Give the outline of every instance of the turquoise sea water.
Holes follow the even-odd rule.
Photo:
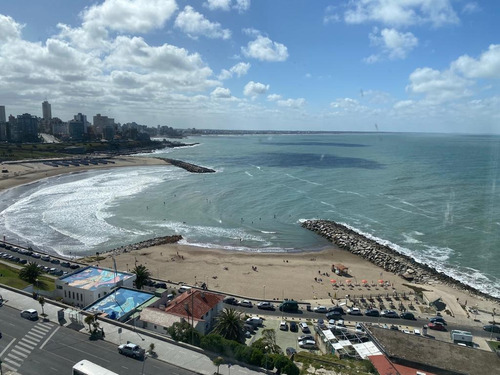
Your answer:
[[[0,224],[8,238],[14,237],[44,249],[68,255],[81,255],[102,251],[155,236],[182,234],[184,243],[206,247],[222,247],[232,251],[292,251],[319,250],[328,244],[324,239],[299,227],[300,220],[315,218],[329,219],[343,223],[484,291],[500,298],[500,191],[495,190],[499,179],[500,137],[486,136],[404,134],[339,134],[335,135],[224,136],[191,138],[185,142],[199,142],[199,146],[167,150],[145,156],[164,156],[183,160],[215,169],[215,174],[192,174],[172,166],[155,166],[94,171],[57,177],[7,191],[1,195]]]

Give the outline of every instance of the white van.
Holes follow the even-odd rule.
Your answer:
[[[23,310],[20,314],[22,318],[25,318],[30,320],[34,320],[38,319],[38,314],[36,310],[34,309],[28,309],[27,310]]]
[[[261,318],[255,317],[251,317],[246,320],[246,324],[250,324],[254,326],[254,327],[258,327],[263,325],[263,320]]]
[[[183,287],[182,285],[179,289],[179,293],[181,293],[181,294],[192,289],[191,287],[183,285]]]

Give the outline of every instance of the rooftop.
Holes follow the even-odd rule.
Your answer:
[[[203,320],[204,315],[211,310],[225,298],[222,295],[204,291],[196,290],[191,290],[180,295],[172,301],[170,305],[166,307],[165,312],[186,318],[198,320]]]
[[[109,318],[118,320],[125,315],[132,311],[139,306],[152,299],[155,298],[154,294],[127,288],[119,288],[100,300],[89,306],[84,310],[89,311],[99,311],[107,314]]]
[[[70,286],[88,290],[95,290],[101,287],[114,287],[119,281],[123,281],[135,275],[128,273],[116,272],[112,270],[89,266],[69,275],[60,278],[60,280],[66,283]]]

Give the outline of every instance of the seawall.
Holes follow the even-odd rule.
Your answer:
[[[458,289],[466,290],[474,294],[499,302],[500,300],[461,282],[445,274],[426,264],[417,262],[414,258],[400,253],[388,246],[379,243],[341,224],[332,221],[324,220],[309,220],[302,223],[302,227],[312,231],[324,237],[342,249],[346,250],[365,259],[389,272],[393,273],[402,277],[413,283],[424,284],[440,283],[449,285]]]
[[[165,161],[168,163],[186,170],[192,173],[215,173],[215,170],[204,167],[189,163],[180,160],[165,158],[158,158]]]

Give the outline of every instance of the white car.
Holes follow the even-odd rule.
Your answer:
[[[318,306],[314,308],[313,307],[313,311],[317,313],[327,313],[328,311],[328,309],[324,306]]]
[[[317,349],[317,346],[315,341],[313,340],[305,340],[303,341],[299,341],[298,344],[300,348],[309,349]]]
[[[352,308],[351,308],[347,310],[348,314],[353,315],[362,315],[362,313],[360,309],[355,307],[354,307]]]
[[[248,300],[241,300],[240,302],[239,300],[239,305],[243,307],[247,307],[252,308],[253,306],[252,302]]]
[[[288,331],[289,328],[287,322],[285,321],[281,321],[280,324],[279,329],[283,331]]]

